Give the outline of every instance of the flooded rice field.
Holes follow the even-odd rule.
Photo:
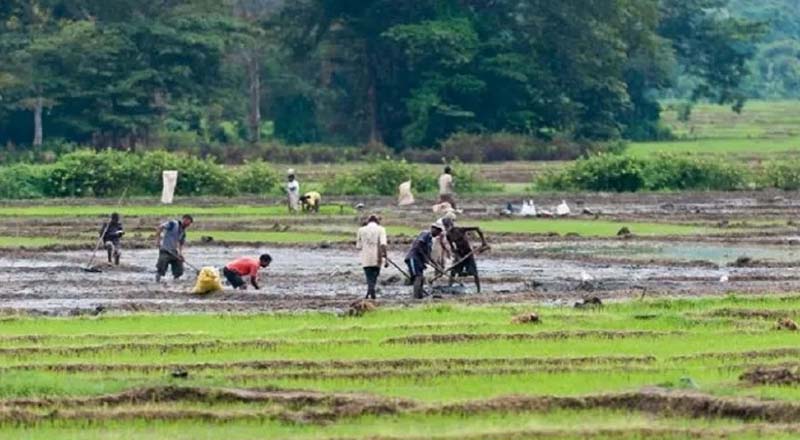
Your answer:
[[[448,289],[447,277],[437,280],[424,302],[451,301],[474,303],[530,302],[561,305],[596,296],[604,300],[639,298],[643,296],[696,296],[735,293],[766,294],[800,289],[800,232],[793,220],[800,211],[800,203],[781,192],[764,193],[604,194],[573,194],[567,201],[573,211],[569,224],[584,228],[581,234],[569,233],[570,226],[560,227],[561,232],[487,232],[492,249],[477,258],[484,292],[477,293],[470,278]],[[84,272],[91,246],[66,245],[40,249],[7,248],[0,251],[0,307],[4,312],[63,315],[101,313],[105,311],[244,312],[320,310],[341,311],[365,293],[364,278],[353,243],[345,241],[271,244],[267,242],[193,241],[187,246],[186,257],[194,266],[219,268],[234,258],[269,252],[275,261],[262,275],[262,290],[231,291],[201,297],[190,294],[196,274],[189,269],[181,281],[154,282],[156,250],[152,248],[154,227],[164,218],[133,213],[134,205],[120,207],[130,232],[120,267],[101,266],[102,273]],[[291,218],[224,215],[197,216],[197,234],[225,231],[283,231],[289,238],[309,233],[334,234],[345,238],[357,228],[358,215],[310,216]],[[71,215],[68,208],[62,216],[0,217],[0,229],[7,236],[83,237],[84,243],[90,239],[103,217]],[[337,200],[340,205],[361,203],[382,213],[388,227],[405,227],[406,232],[390,238],[390,257],[404,268],[403,256],[412,237],[407,233],[426,228],[435,217],[423,199],[415,207],[398,209],[387,198]],[[493,225],[509,220],[500,212],[507,204],[521,202],[494,196],[464,199],[459,223]],[[393,267],[382,272],[379,301],[399,305],[415,303],[401,273]],[[633,236],[587,235],[595,221],[632,226]],[[255,206],[279,201],[247,200],[195,201],[197,206]],[[703,229],[683,234],[658,233],[660,225]],[[537,205],[544,208],[562,202],[564,196],[538,196]],[[655,225],[655,233],[635,235],[644,224]],[[104,202],[93,202],[92,207],[103,206]]]

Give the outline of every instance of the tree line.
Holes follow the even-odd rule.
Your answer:
[[[5,0],[0,3],[0,143],[19,147],[65,142],[120,148],[208,143],[228,144],[277,140],[287,143],[384,144],[396,149],[432,147],[456,133],[512,133],[542,139],[558,137],[592,140],[656,137],[660,129],[658,96],[674,87],[680,78],[690,78],[691,97],[740,107],[746,97],[744,87],[763,24],[727,13],[728,0],[252,0]]]

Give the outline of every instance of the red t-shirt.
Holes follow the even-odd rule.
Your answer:
[[[260,268],[260,263],[258,259],[255,258],[243,257],[238,259],[237,259],[227,265],[226,268],[230,270],[235,272],[241,276],[247,276],[256,277]]]

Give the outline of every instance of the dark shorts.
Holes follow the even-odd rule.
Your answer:
[[[474,256],[470,256],[467,258],[452,269],[451,275],[456,276],[478,276],[478,271],[476,261]]]
[[[157,271],[160,276],[164,276],[168,268],[171,268],[172,274],[175,279],[180,278],[184,272],[183,261],[170,252],[163,250],[159,250],[159,257],[156,266]]]
[[[422,276],[424,273],[425,265],[422,261],[417,259],[412,258],[410,259],[406,259],[405,261],[409,270],[409,274],[413,279],[413,277]]]
[[[222,271],[225,277],[231,285],[233,287],[237,289],[245,285],[246,284],[241,275],[225,267]]]

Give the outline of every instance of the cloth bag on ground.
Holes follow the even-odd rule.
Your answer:
[[[178,177],[178,171],[163,171],[162,175],[163,185],[161,203],[166,204],[172,204]]]
[[[203,267],[200,271],[194,288],[192,291],[193,294],[204,295],[222,291],[223,287],[221,283],[221,278],[218,270],[213,267]]]
[[[414,204],[415,200],[411,190],[412,182],[411,180],[404,182],[398,188],[399,192],[398,205],[401,206],[406,206]]]

